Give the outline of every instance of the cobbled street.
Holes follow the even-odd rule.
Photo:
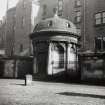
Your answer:
[[[94,86],[82,85],[61,83],[46,82],[34,81],[31,86],[26,86],[24,85],[25,81],[24,80],[6,79],[0,79],[0,105],[105,105],[105,87],[103,86]]]

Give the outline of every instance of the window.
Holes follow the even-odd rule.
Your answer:
[[[25,0],[23,0],[23,7],[24,9],[26,4]]]
[[[81,1],[80,0],[76,0],[75,3],[75,7],[81,6]]]
[[[13,32],[15,32],[16,28],[16,26],[13,26]]]
[[[43,16],[45,16],[47,12],[47,6],[45,5],[43,5]]]
[[[101,24],[101,13],[97,13],[95,16],[95,23],[96,25]]]
[[[25,20],[23,16],[22,19],[22,23],[21,27],[23,28],[25,24]]]
[[[103,37],[103,50],[105,50],[105,37]]]
[[[55,14],[57,10],[57,8],[53,8],[53,13]]]
[[[58,0],[58,7],[59,11],[62,11],[63,3],[63,1],[62,0]]]
[[[20,52],[24,51],[23,50],[23,44],[20,44]]]
[[[43,7],[42,19],[46,19],[45,18],[47,14],[47,5],[44,4]]]
[[[102,38],[98,37],[95,39],[95,47],[96,51],[100,51],[101,50],[101,46]]]
[[[63,10],[63,0],[58,0],[58,15],[61,16],[62,16]]]
[[[105,11],[103,12],[102,12],[95,14],[95,24],[98,25],[105,24]]]
[[[105,22],[105,12],[103,12],[102,15],[102,20],[104,24]]]
[[[49,20],[48,27],[50,27],[54,24],[52,23],[54,22],[50,21]]]
[[[80,11],[76,11],[76,13],[75,22],[78,23],[81,21],[81,12]]]
[[[101,51],[105,50],[105,37],[97,37],[95,40],[95,47],[96,51]]]

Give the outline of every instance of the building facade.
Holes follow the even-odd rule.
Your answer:
[[[5,21],[3,20],[1,20],[0,27],[0,50],[4,52],[5,54]]]
[[[79,30],[77,31],[80,31],[81,35],[81,40],[80,40],[81,45],[81,49],[82,51],[86,51],[89,50],[95,52],[93,51],[97,51],[99,52],[104,51],[104,31],[105,33],[104,26],[105,28],[104,23],[104,17],[105,5],[104,7],[105,1],[103,0],[100,1],[100,2],[97,0],[75,0],[74,11],[75,9],[74,14],[75,12],[74,21],[74,22]]]
[[[81,39],[80,37],[81,51],[91,50],[92,51],[103,51],[105,48],[104,43],[104,31],[105,33],[104,26],[104,12],[105,8],[104,5],[105,1],[103,0],[100,1],[96,0],[57,0],[53,1],[49,0],[19,0],[18,4],[16,6],[15,26],[15,38],[13,38],[17,40],[15,40],[14,49],[14,54],[17,54],[22,52],[31,48],[30,45],[31,43],[28,37],[29,33],[31,33],[32,32],[34,27],[38,22],[39,21],[43,19],[49,18],[54,16],[56,9],[58,10],[58,15],[63,18],[67,19],[71,21],[76,25],[78,32],[79,35],[80,33]]]
[[[31,33],[32,32],[34,27],[37,23],[40,19],[41,21],[41,11],[42,11],[40,7],[40,2],[37,0],[20,0],[17,5],[16,8],[16,24],[15,37],[16,41],[15,39],[15,46],[14,50],[15,48],[14,54],[16,55],[23,52],[24,54],[25,52],[29,54],[31,50],[31,42],[29,38],[29,33]]]
[[[58,11],[58,15],[71,21],[77,26],[78,32],[81,36],[80,42],[81,46],[81,50],[84,51],[88,50],[95,51],[100,51],[104,50],[104,31],[105,33],[104,26],[104,17],[105,5],[104,7],[105,1],[103,0],[100,1],[100,2],[97,0],[65,0],[57,0],[53,2],[53,1],[48,0],[44,0],[42,5],[43,9],[43,14],[44,18],[52,17],[53,14],[57,6]]]
[[[6,15],[6,43],[5,41],[6,45],[5,46],[6,50],[6,54],[7,56],[18,55],[29,55],[30,52],[31,54],[31,43],[29,39],[29,32],[30,34],[33,30],[35,23],[36,25],[38,21],[42,19],[40,19],[41,15],[41,11],[42,11],[40,7],[40,2],[39,4],[38,0],[19,0],[16,6],[8,9]]]

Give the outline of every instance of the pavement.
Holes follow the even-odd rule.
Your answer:
[[[99,86],[85,85],[81,84],[65,83],[51,82],[33,81],[31,86],[25,86],[25,80],[11,79],[0,79],[0,105],[105,105],[105,86]]]

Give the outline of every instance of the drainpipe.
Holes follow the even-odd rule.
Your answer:
[[[86,39],[85,38],[86,32],[85,34],[86,29],[84,28],[86,28],[85,24],[86,18],[85,14],[86,15],[85,11],[86,13],[86,0],[83,0],[83,50],[85,49],[85,45]]]

